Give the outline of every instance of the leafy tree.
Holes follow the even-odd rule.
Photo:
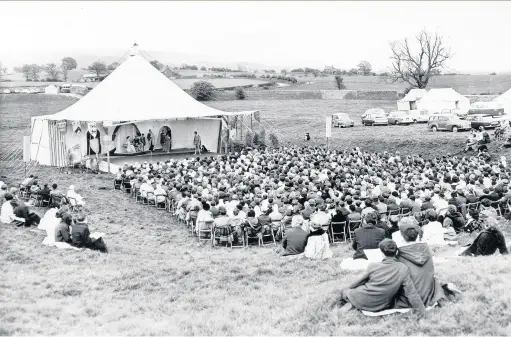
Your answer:
[[[304,72],[304,69],[300,68],[295,68],[297,69],[292,69],[291,72],[294,73],[300,73]]]
[[[358,69],[356,68],[351,68],[348,73],[348,74],[353,75],[357,75],[358,73]]]
[[[190,65],[190,70],[198,70],[198,67],[196,65],[192,65],[191,67]]]
[[[287,75],[288,71],[286,69],[282,69],[281,72],[282,75],[285,76]]]
[[[1,61],[0,62],[0,81],[2,80],[3,76],[3,75],[7,73],[7,68],[3,67]]]
[[[31,64],[30,67],[30,76],[34,82],[39,80],[39,76],[41,72],[43,69],[43,67],[36,64]]]
[[[26,64],[23,65],[19,67],[15,67],[14,70],[15,72],[22,73],[24,76],[26,81],[30,80],[30,65]]]
[[[192,97],[199,101],[209,101],[213,99],[214,97],[214,93],[215,87],[210,83],[206,81],[196,81],[192,86],[190,90]]]
[[[68,72],[77,68],[77,63],[75,59],[71,57],[64,57],[62,60],[61,67],[61,71],[63,75],[64,79],[64,81],[67,81],[68,77]]]
[[[236,98],[240,100],[242,100],[246,98],[245,93],[243,89],[243,88],[240,87],[236,89],[235,94]]]
[[[151,63],[149,64],[153,65],[156,69],[161,71],[163,69],[164,65],[157,60],[153,60],[149,62]]]
[[[335,78],[335,83],[338,89],[341,90],[346,89],[346,87],[343,82],[343,77],[339,75],[336,75]]]
[[[449,49],[444,43],[443,37],[437,34],[429,34],[426,30],[422,30],[415,38],[415,42],[411,42],[407,39],[400,41],[392,42],[390,45],[392,54],[391,58],[392,62],[392,69],[391,78],[392,82],[405,82],[415,88],[426,88],[429,81],[435,75],[435,72],[443,69],[452,55]]]
[[[202,71],[207,71],[207,68],[204,66],[203,66],[199,69]]]
[[[47,73],[48,77],[51,81],[57,81],[60,73],[60,69],[58,67],[55,63],[48,63],[44,68],[45,72]]]
[[[370,75],[372,70],[372,68],[371,64],[367,61],[361,61],[357,66],[360,73],[361,73],[365,76]]]
[[[115,62],[113,63],[109,65],[108,65],[107,69],[110,71],[112,71],[116,69],[118,67],[119,67],[120,64],[117,62]]]
[[[96,61],[87,68],[90,71],[94,72],[99,80],[100,80],[101,76],[102,75],[107,73],[107,68],[104,62]]]

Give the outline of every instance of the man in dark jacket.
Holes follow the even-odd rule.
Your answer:
[[[371,263],[364,274],[349,286],[341,291],[340,304],[344,304],[343,311],[349,310],[352,308],[374,312],[392,308],[394,301],[396,295],[401,291],[413,308],[418,312],[421,317],[425,315],[425,307],[414,284],[408,267],[402,263],[398,262],[396,258],[397,246],[393,240],[385,239],[377,245],[385,257],[381,263]]]
[[[421,207],[421,211],[424,211],[430,209],[434,209],[434,207],[431,201],[431,197],[427,196],[426,198],[425,196],[425,201],[422,205]]]
[[[445,216],[445,220],[443,221],[447,221],[447,219],[451,219],[449,220],[452,221],[452,226],[453,228],[456,232],[457,233],[461,232],[464,227],[466,222],[465,219],[461,213],[457,211],[456,206],[452,205],[449,205],[449,208]]]
[[[307,241],[308,235],[299,225],[295,225],[295,226],[288,230],[286,232],[282,242],[282,248],[285,250],[280,254],[283,256],[295,255],[300,254],[304,252]]]
[[[487,229],[483,230],[469,247],[459,255],[466,256],[477,256],[484,255],[482,256],[492,255],[498,250],[502,255],[508,254],[508,250],[506,246],[505,239],[501,231],[495,227],[489,226]]]
[[[384,239],[386,234],[384,229],[375,226],[377,219],[376,213],[368,213],[365,219],[365,223],[362,227],[355,230],[354,233],[354,237],[352,246],[355,251],[353,259],[367,259],[367,258],[363,250],[366,249],[377,249],[380,242]]]
[[[72,218],[70,214],[66,213],[62,214],[62,219],[55,229],[55,242],[62,242],[71,243],[72,241],[70,233],[70,227],[72,223]]]

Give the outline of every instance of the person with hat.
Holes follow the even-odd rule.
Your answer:
[[[322,227],[320,223],[311,220],[310,225],[310,233],[308,234],[307,243],[304,252],[304,256],[311,259],[318,259],[322,260],[332,257],[332,252],[329,246],[329,238],[327,233]]]
[[[403,295],[414,310],[422,317],[425,315],[425,306],[414,284],[408,267],[396,259],[397,247],[396,243],[392,240],[388,239],[384,239],[377,245],[384,256],[383,262],[373,263],[369,264],[367,270],[357,280],[347,287],[342,289],[339,299],[337,303],[343,306],[341,310],[345,312],[354,308],[371,312],[378,312],[382,310],[393,308],[396,297],[401,290]]]
[[[75,192],[75,187],[74,185],[70,185],[68,189],[67,196],[68,199],[70,204],[73,206],[80,207],[85,205],[85,201],[83,199],[79,194]]]

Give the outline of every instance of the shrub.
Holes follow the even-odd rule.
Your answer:
[[[235,92],[235,95],[237,99],[242,100],[246,98],[245,93],[243,89],[244,88],[237,88]]]
[[[215,88],[211,83],[204,81],[198,81],[193,84],[190,90],[192,97],[199,101],[209,101],[213,99],[214,97],[214,92]]]
[[[336,75],[335,78],[335,82],[338,89],[341,90],[346,89],[346,87],[343,82],[343,77],[339,75]]]
[[[274,133],[271,133],[269,136],[270,141],[272,145],[274,148],[278,148],[279,146],[279,141],[277,137]]]
[[[253,136],[253,141],[252,143],[256,146],[260,145],[260,137],[258,133],[254,133]]]

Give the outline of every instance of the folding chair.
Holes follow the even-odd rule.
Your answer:
[[[41,198],[41,199],[40,203],[41,207],[49,207],[49,206],[51,203],[51,199],[48,195],[45,199],[42,195]]]
[[[247,247],[249,244],[249,240],[257,240],[258,242],[258,246],[259,246],[263,245],[263,241],[262,236],[257,235],[257,232],[254,236],[253,234],[251,235],[248,234],[248,231],[246,231],[245,234],[245,243]]]
[[[400,220],[405,217],[411,216],[411,209],[409,208],[405,208],[401,209],[401,214],[400,212],[399,218]]]
[[[351,241],[353,236],[354,236],[354,231],[361,226],[361,220],[357,220],[355,221],[349,221],[348,224],[348,233],[350,241]]]
[[[269,233],[264,233],[264,229],[265,228],[261,229],[262,236],[261,241],[262,239],[262,245],[267,245],[273,243],[275,246],[276,244],[276,242],[273,230],[273,227],[270,225]],[[265,243],[265,238],[269,238],[273,241],[269,243]]]
[[[146,201],[147,199],[147,204],[148,206],[152,206],[156,207],[156,200],[154,192],[147,192],[147,196]]]
[[[203,225],[208,228],[203,228],[200,224],[197,232],[198,240],[199,242],[204,241],[210,241],[213,246],[213,223],[211,222],[205,222]],[[204,238],[203,234],[206,234]]]
[[[42,200],[42,196],[35,194],[31,194],[29,200],[32,200],[35,207],[36,205],[36,207],[40,206]]]
[[[346,242],[347,240],[347,236],[346,229],[347,231],[346,221],[342,222],[330,222],[330,228],[331,238],[331,242],[334,243],[336,242],[336,235],[342,235],[343,241]],[[343,229],[342,232],[335,232],[334,230],[334,226],[338,226],[342,228]],[[337,239],[339,243],[340,242],[342,241],[341,239]]]
[[[400,212],[400,210],[398,209],[394,210],[388,210],[387,214],[388,218],[389,218],[394,215],[397,216],[399,216]]]
[[[115,178],[114,181],[114,189],[119,190],[121,190],[122,185],[122,181],[120,182],[118,182]]]
[[[230,224],[225,227],[221,227],[222,229],[226,229],[227,233],[227,236],[225,233],[217,235],[217,229],[221,229],[220,228],[213,225],[212,230],[212,245],[216,247],[217,239],[219,239],[219,243],[226,243],[226,246],[230,246],[231,250],[233,246],[232,241],[233,237],[232,236],[232,230]]]
[[[136,189],[135,197],[135,201],[136,203],[140,203],[144,204],[144,201],[139,188]]]
[[[166,210],[166,206],[168,198],[166,197],[165,196],[165,201],[163,202],[157,202],[157,200],[155,200],[156,204],[156,209],[159,210]]]

